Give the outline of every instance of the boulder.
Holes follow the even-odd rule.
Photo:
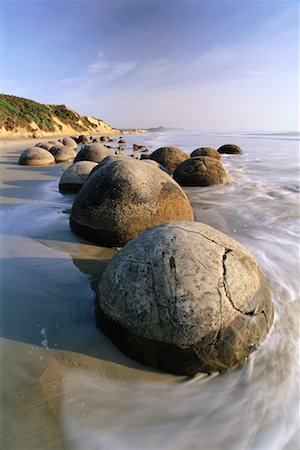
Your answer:
[[[77,193],[88,178],[93,168],[99,164],[91,161],[80,161],[73,164],[66,169],[60,179],[59,184],[59,191],[62,193]]]
[[[196,157],[190,158],[186,160],[177,167],[173,175],[174,179],[182,186],[208,186],[218,184],[224,184],[228,182],[228,178],[225,170],[221,162],[214,158],[205,156],[201,157]]]
[[[153,165],[157,167],[165,172],[170,175],[167,168],[163,166],[155,161],[150,159],[144,159],[144,161],[142,162]]]
[[[78,143],[82,144],[86,144],[90,143],[91,139],[90,141],[90,136],[82,135],[81,134],[78,138]]]
[[[216,150],[210,147],[202,147],[193,151],[190,155],[190,157],[206,156],[215,158],[219,160],[221,160],[221,156],[219,152]]]
[[[55,145],[57,146],[52,146],[51,150],[50,148],[50,153],[54,156],[55,160],[56,163],[69,162],[73,162],[75,157],[76,157],[76,152],[72,147],[63,145]]]
[[[168,175],[158,168],[134,159],[115,156],[107,159],[94,169],[88,180],[80,190],[73,204],[70,217],[70,226],[78,234],[88,240],[107,247],[117,247],[122,246],[142,232],[164,222],[179,220],[194,220],[193,211],[187,196],[178,184]]]
[[[228,144],[221,146],[217,151],[221,154],[241,154],[243,153],[242,149],[238,146],[234,144]]]
[[[109,137],[107,136],[101,136],[100,139],[100,141],[104,142],[108,142],[109,141]]]
[[[143,233],[124,247],[109,263],[100,280],[96,304],[96,317],[98,326],[125,354],[143,364],[177,374],[194,376],[197,372],[222,372],[242,364],[266,337],[272,325],[274,312],[267,281],[253,256],[240,244],[224,234],[204,224],[193,222],[175,222],[161,225]]]
[[[173,173],[177,166],[188,158],[188,156],[185,152],[178,148],[174,147],[161,147],[150,154],[149,158],[157,162],[167,168],[170,173]]]
[[[77,142],[76,144],[75,140],[70,137],[64,137],[62,140],[62,144],[66,146],[68,146],[74,149],[75,150],[77,150]]]
[[[126,141],[123,139],[119,139],[118,143],[121,144],[126,144]]]
[[[45,143],[40,143],[35,146],[41,148],[42,148],[46,150],[50,151],[50,150],[53,146],[53,144],[49,142],[43,142]]]
[[[22,152],[19,159],[19,164],[21,165],[40,166],[45,166],[55,164],[55,160],[53,156],[49,151],[44,149],[40,147],[30,147]]]
[[[87,161],[101,162],[104,157],[113,155],[113,152],[111,150],[100,144],[92,143],[94,144],[89,144],[84,146],[78,153],[76,157],[74,162],[86,160]]]

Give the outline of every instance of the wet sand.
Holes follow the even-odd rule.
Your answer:
[[[80,394],[81,385],[72,386],[73,380],[78,379],[84,383],[107,379],[136,380],[165,380],[178,382],[180,378],[146,369],[123,355],[96,327],[94,316],[94,290],[103,270],[116,251],[99,247],[81,240],[72,233],[68,225],[68,211],[72,204],[73,196],[64,197],[59,194],[57,184],[63,169],[62,165],[47,167],[24,167],[17,164],[19,153],[32,144],[27,140],[20,142],[12,142],[0,145],[1,183],[1,201],[4,207],[1,225],[2,230],[1,243],[1,295],[2,299],[1,316],[1,387],[2,393],[1,414],[2,422],[1,449],[59,449],[70,448],[61,414],[69,402],[75,410],[78,405],[71,400]]]

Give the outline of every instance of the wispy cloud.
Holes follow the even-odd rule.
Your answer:
[[[137,62],[130,61],[122,62],[112,61],[105,59],[104,54],[101,49],[97,54],[95,61],[90,64],[87,69],[87,73],[91,75],[96,74],[103,71],[107,71],[113,74],[119,75],[123,75],[129,72],[134,70],[137,66]]]

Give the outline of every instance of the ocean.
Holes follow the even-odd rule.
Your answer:
[[[212,134],[180,131],[170,133],[125,135],[129,155],[133,143],[146,145],[151,151],[165,145],[180,147],[189,153],[196,148],[206,146],[217,148],[226,143],[235,143],[243,149],[243,155],[223,155],[222,160],[230,179],[229,185],[184,188],[195,211],[195,220],[206,223],[229,235],[244,245],[255,257],[269,281],[275,310],[275,322],[268,337],[243,366],[226,374],[188,378],[165,374],[140,365],[124,355],[97,329],[94,316],[95,289],[105,267],[116,251],[91,244],[72,233],[68,223],[74,195],[62,196],[58,190],[58,182],[64,167],[60,165],[49,167],[26,167],[17,165],[18,156],[26,146],[16,143],[1,145],[2,210],[1,215],[1,329],[2,449],[16,449],[133,450],[137,449],[200,450],[299,450],[299,424],[300,381],[299,356],[299,133]]]

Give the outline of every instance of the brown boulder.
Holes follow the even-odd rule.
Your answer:
[[[190,158],[185,161],[178,166],[175,171],[173,176],[176,181],[182,186],[208,186],[218,184],[224,184],[228,182],[228,178],[225,170],[221,162],[214,158],[203,156],[201,157],[196,157]]]
[[[173,173],[177,166],[187,159],[188,155],[180,149],[175,147],[161,147],[150,154],[149,159],[155,160],[157,162],[167,168],[170,173]]]

